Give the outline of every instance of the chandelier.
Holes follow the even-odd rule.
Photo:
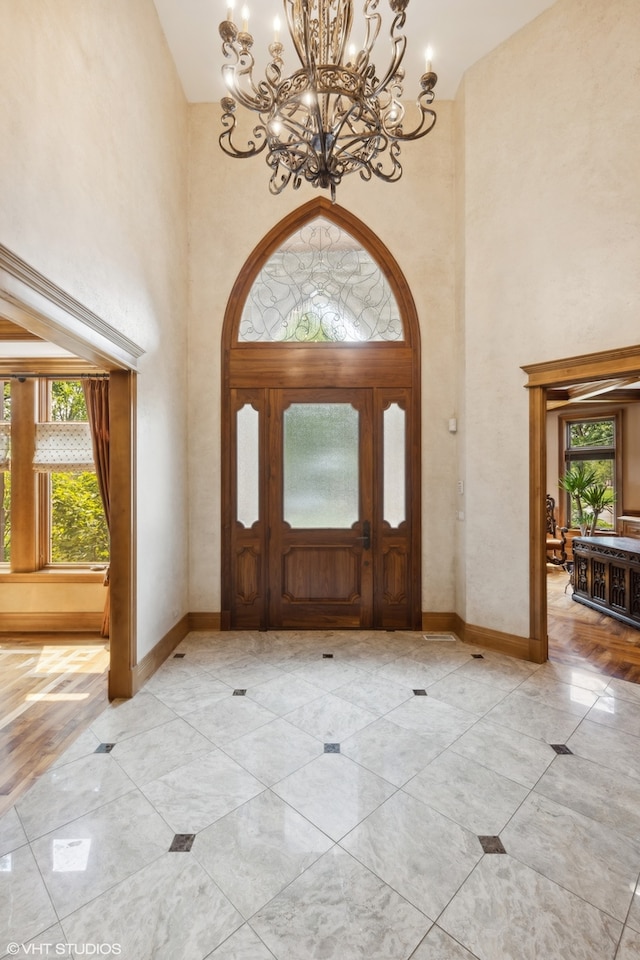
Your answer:
[[[432,70],[429,51],[417,101],[418,114],[412,130],[405,130],[405,108],[402,102],[404,73],[402,66],[407,40],[403,32],[409,0],[388,0],[394,16],[390,27],[391,59],[381,79],[370,57],[382,25],[382,17],[377,11],[379,0],[364,0],[365,40],[360,50],[349,43],[353,20],[353,0],[284,0],[288,28],[301,67],[285,76],[279,19],[274,20],[274,39],[268,48],[270,58],[263,80],[254,80],[253,36],[248,31],[248,10],[243,8],[241,30],[233,20],[233,5],[219,28],[225,59],[222,71],[228,94],[221,99],[223,131],[218,139],[223,151],[234,158],[249,158],[266,151],[266,164],[271,168],[270,191],[278,195],[292,179],[294,189],[304,182],[329,190],[335,203],[336,188],[344,176],[357,171],[365,181],[374,176],[391,183],[401,178],[400,144],[424,137],[435,125],[436,115],[431,108],[437,76]],[[258,115],[242,147],[237,147],[233,137],[239,133],[236,112],[238,104]]]

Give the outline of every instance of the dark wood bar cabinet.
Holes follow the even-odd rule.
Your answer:
[[[597,536],[574,538],[572,543],[574,560],[574,589],[573,596],[574,600],[640,629],[640,540],[634,538]]]

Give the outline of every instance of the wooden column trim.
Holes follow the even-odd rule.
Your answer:
[[[546,389],[542,387],[534,387],[529,390],[530,442],[529,454],[530,464],[530,506],[529,529],[530,585],[530,620],[529,659],[542,664],[548,657],[547,610],[545,536],[546,506],[545,502],[546,482]]]
[[[134,693],[134,668],[136,664],[136,486],[136,399],[137,377],[132,371],[113,371],[110,376],[110,470],[111,504],[110,533],[111,542],[110,579],[111,604],[110,647],[111,656],[108,683],[109,699],[132,697]]]

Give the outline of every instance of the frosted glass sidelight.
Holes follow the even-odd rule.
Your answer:
[[[237,412],[237,520],[249,529],[259,518],[259,413],[250,404],[246,404]]]
[[[389,523],[392,528],[397,528],[406,518],[405,481],[405,411],[395,402],[384,411],[383,429],[384,433],[384,476],[383,519]]]
[[[359,518],[359,488],[358,463],[359,413],[348,403],[319,404],[293,404],[284,412],[284,519],[294,528],[308,529],[321,528],[345,529],[351,527]]]

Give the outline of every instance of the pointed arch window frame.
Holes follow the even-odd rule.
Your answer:
[[[370,249],[340,223],[321,214],[305,221],[287,236],[262,264],[243,304],[238,333],[238,343],[343,343],[404,342],[404,325],[399,305],[388,277]]]
[[[409,348],[420,355],[420,332],[415,302],[399,264],[377,235],[352,213],[322,196],[300,207],[274,226],[257,245],[237,277],[228,299],[222,333],[223,363],[228,350],[251,350],[259,346],[292,349],[308,346],[309,342],[277,341],[249,341],[241,339],[240,330],[242,311],[237,305],[244,305],[262,268],[284,243],[307,224],[320,217],[334,223],[346,232],[367,251],[380,269],[388,283],[398,308],[403,327],[403,338],[396,340],[349,342],[316,342],[312,344],[315,349],[332,348],[355,349],[365,342],[368,347],[377,347],[382,349]]]

